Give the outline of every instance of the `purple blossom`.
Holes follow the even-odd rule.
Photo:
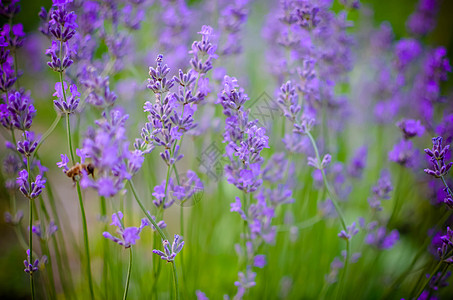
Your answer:
[[[383,250],[389,249],[393,247],[399,239],[399,234],[397,230],[393,230],[389,233],[385,232],[387,231],[386,227],[378,227],[373,230],[373,231],[368,233],[365,239],[365,242],[370,245],[372,245],[377,248]]]
[[[390,160],[399,164],[404,167],[410,168],[415,166],[415,165],[417,161],[417,153],[411,141],[402,139],[399,143],[395,144],[393,149],[388,153],[389,160]]]
[[[246,220],[246,216],[243,210],[242,209],[242,205],[241,201],[239,197],[236,197],[235,200],[235,202],[232,202],[230,205],[230,212],[238,212],[242,219]]]
[[[24,265],[25,267],[24,272],[25,272],[31,276],[33,273],[38,271],[39,269],[39,259],[37,259],[33,262],[32,263],[30,253],[30,249],[27,249],[26,254],[27,252],[27,260],[24,260]]]
[[[338,238],[339,237],[346,240],[350,240],[352,236],[356,235],[359,231],[358,227],[357,229],[356,227],[356,223],[354,222],[349,226],[347,226],[347,232],[343,230],[338,234]]]
[[[234,299],[242,299],[242,298],[247,290],[256,285],[255,279],[256,277],[256,273],[250,270],[249,266],[246,272],[245,273],[241,272],[238,273],[239,280],[234,283],[238,288],[237,294],[235,295]]]
[[[408,20],[406,24],[408,31],[415,35],[425,35],[431,32],[435,28],[436,24],[436,19],[439,8],[438,0],[419,0],[417,7],[414,13],[410,15]]]
[[[364,168],[365,170],[366,164],[367,154],[368,150],[366,146],[362,146],[356,150],[355,154],[351,160],[348,166],[347,171],[349,175],[350,176],[356,178],[360,178],[362,175]]]
[[[49,240],[50,237],[55,234],[55,233],[58,229],[58,226],[53,222],[55,221],[50,221],[50,222],[47,227],[45,232],[42,232],[41,224],[36,225],[32,226],[32,232],[40,238],[40,239],[45,240]]]
[[[406,140],[416,136],[421,136],[423,135],[425,131],[425,127],[423,126],[419,120],[406,119],[397,123],[397,126],[402,130],[404,137]]]
[[[433,145],[433,149],[428,149],[428,148],[424,150],[426,154],[430,157],[430,161],[433,169],[424,169],[425,173],[426,173],[435,177],[438,178],[445,176],[451,168],[453,164],[453,162],[445,163],[445,157],[449,150],[450,145],[442,146],[442,137],[436,137],[432,139]]]
[[[266,256],[264,255],[256,255],[254,259],[254,266],[259,268],[263,268],[266,264]]]
[[[5,222],[5,223],[13,225],[17,225],[21,223],[21,219],[22,220],[24,215],[22,210],[18,210],[14,217],[12,216],[10,212],[5,212],[4,216]]]
[[[9,121],[5,121],[6,123],[10,123],[16,128],[23,131],[29,129],[36,114],[36,110],[33,105],[31,99],[27,93],[14,92],[9,95],[8,101],[7,108],[9,112]]]
[[[66,154],[60,154],[61,160],[61,162],[58,162],[57,165],[59,168],[62,168],[64,173],[66,173],[69,169],[67,165],[69,163],[69,159]]]
[[[23,195],[31,200],[35,199],[36,198],[41,194],[43,189],[45,188],[44,184],[46,183],[46,179],[41,176],[43,175],[37,175],[34,182],[33,180],[29,185],[29,180],[32,181],[29,178],[29,175],[26,169],[19,171],[19,176],[16,181],[17,185],[19,186],[19,190],[23,193]]]
[[[26,131],[23,134],[23,140],[18,141],[17,144],[17,151],[22,154],[29,157],[35,151],[38,144],[38,139],[35,138],[35,136],[34,132]]]
[[[70,114],[76,111],[80,100],[80,95],[75,84],[71,85],[69,91],[68,91],[66,82],[62,82],[64,83],[65,94],[63,93],[61,83],[57,82],[55,85],[55,93],[52,95],[58,97],[58,100],[54,100],[54,104],[58,110],[62,113],[66,114]]]
[[[165,260],[168,262],[173,262],[176,256],[182,249],[184,245],[184,241],[181,239],[183,238],[176,234],[175,233],[173,242],[170,249],[170,243],[166,240],[163,241],[164,252],[154,249],[153,252],[161,257],[161,259]]]
[[[413,61],[421,54],[422,49],[420,43],[415,39],[402,39],[396,44],[395,48],[395,52],[397,60],[396,64],[398,69],[403,70]]]
[[[112,214],[112,223],[110,224],[118,227],[116,232],[119,237],[115,237],[108,232],[103,232],[103,236],[108,239],[110,239],[126,248],[129,248],[136,243],[136,242],[140,237],[139,235],[143,228],[149,225],[148,219],[142,219],[140,227],[124,227],[122,221],[123,215],[121,211],[117,211],[119,212]]]

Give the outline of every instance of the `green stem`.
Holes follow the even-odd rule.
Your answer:
[[[442,176],[440,177],[448,192],[451,197],[453,197],[453,193],[445,180],[444,176]]]
[[[342,226],[345,231],[347,231],[346,223],[345,222],[345,218],[341,209],[338,203],[337,197],[335,193],[332,188],[331,188],[326,175],[324,169],[321,169],[323,180],[325,186],[338,214]],[[321,163],[321,159],[320,157],[318,148],[314,139],[310,132],[306,133],[309,138],[311,142],[315,152],[316,158],[319,164]]]
[[[30,259],[30,263],[33,264],[33,240],[32,236],[33,216],[33,199],[29,198],[29,241]],[[31,183],[30,164],[30,160],[28,156],[26,158],[26,164],[28,176],[29,191],[31,191]],[[30,276],[30,285],[31,289],[32,299],[34,299],[34,287],[33,274],[31,271]]]
[[[127,275],[125,288],[123,296],[123,300],[126,300],[129,287],[130,278],[131,272],[133,255],[132,252],[132,248],[129,248],[129,263]]]
[[[434,275],[438,270],[441,266],[443,262],[443,259],[440,259],[439,263],[436,266],[433,272],[431,272],[430,277],[425,282],[423,285],[418,291],[416,295],[415,299],[418,299],[423,292],[425,288],[431,280]]]
[[[179,288],[177,272],[176,268],[175,263],[176,262],[172,261],[173,271],[174,283],[175,287],[176,299],[178,300],[180,299]]]
[[[33,210],[32,201],[34,200],[30,200],[29,203],[29,239],[30,259],[30,263],[33,264],[33,244],[32,234],[33,214]],[[33,300],[34,298],[34,287],[33,274],[31,271],[30,276],[30,285],[32,297]],[[27,168],[29,169],[28,159],[27,162]]]
[[[78,181],[76,181],[76,184],[79,202],[81,211],[83,228],[84,242],[85,252],[87,265],[86,270],[88,279],[90,294],[91,299],[94,299],[94,295],[92,279],[91,270],[90,256],[89,247],[88,233],[86,217],[83,201],[82,196],[80,185]]]
[[[58,112],[57,115],[49,128],[42,136],[38,144],[34,153],[35,156],[38,151],[39,149],[42,144],[46,139],[55,129],[61,119],[61,116]]]
[[[69,150],[71,158],[72,164],[75,165],[75,160],[73,150],[71,135],[70,125],[70,121],[69,114],[67,114],[66,117],[67,134],[67,138],[68,142]]]
[[[151,218],[150,214],[148,212],[145,208],[137,193],[134,185],[131,179],[128,182],[131,188],[133,194],[135,198],[141,209],[145,215],[151,223],[156,229],[160,235],[163,240],[168,240],[165,234],[162,230],[157,224],[155,220]]]
[[[108,243],[107,239],[103,239],[103,281],[104,285],[105,299],[109,299],[108,294],[109,291],[108,286],[108,264],[109,252]],[[106,205],[106,201],[105,197],[101,196],[100,198],[101,214],[102,219],[106,218],[107,212]],[[105,222],[104,227],[104,231],[107,231],[107,225]]]

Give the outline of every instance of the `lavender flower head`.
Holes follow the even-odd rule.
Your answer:
[[[176,256],[182,249],[184,245],[184,241],[181,239],[183,238],[176,234],[175,233],[173,242],[170,248],[170,244],[167,239],[162,242],[164,249],[165,253],[159,250],[154,249],[153,252],[161,257],[161,259],[165,260],[168,262],[173,262]]]
[[[436,137],[432,139],[433,145],[433,149],[428,149],[428,148],[424,150],[426,154],[430,157],[430,161],[432,165],[432,169],[424,169],[425,173],[426,173],[437,178],[443,177],[448,173],[452,166],[453,162],[445,163],[445,157],[449,150],[450,145],[442,146],[442,137]]]
[[[406,119],[397,123],[397,126],[402,130],[404,137],[406,140],[416,136],[421,136],[423,135],[425,131],[425,127],[423,126],[419,120]]]
[[[38,271],[39,269],[39,259],[37,259],[33,262],[30,261],[30,249],[27,249],[26,254],[27,252],[27,260],[24,260],[24,265],[25,267],[24,272],[25,272],[31,276],[33,275],[33,273]]]
[[[117,211],[119,212],[112,214],[112,223],[110,224],[118,227],[116,232],[119,237],[115,237],[108,232],[103,232],[103,236],[108,239],[110,239],[116,243],[125,247],[125,248],[129,248],[136,243],[136,242],[140,237],[139,235],[143,228],[150,225],[148,220],[145,218],[142,219],[140,227],[124,227],[122,221],[123,215],[121,211]]]
[[[80,100],[80,95],[81,95],[78,91],[77,86],[74,84],[71,85],[68,92],[68,87],[66,82],[63,82],[64,87],[65,91],[65,94],[63,94],[61,82],[57,82],[55,85],[55,93],[52,95],[57,97],[59,99],[54,100],[54,104],[59,111],[64,114],[70,114],[76,111]]]
[[[44,184],[46,183],[46,179],[41,176],[43,175],[37,175],[34,182],[33,180],[29,186],[29,175],[26,169],[23,170],[19,172],[19,176],[16,181],[22,194],[29,199],[32,200],[36,198],[41,194],[43,189],[45,188]]]
[[[411,141],[402,139],[399,143],[395,144],[393,149],[388,153],[389,160],[397,163],[404,167],[409,168],[414,167],[417,162],[417,153]]]

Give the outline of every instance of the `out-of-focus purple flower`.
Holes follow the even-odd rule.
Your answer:
[[[396,44],[395,49],[396,58],[397,58],[396,64],[398,69],[403,70],[413,61],[418,57],[421,53],[422,48],[419,42],[415,39],[402,39]]]
[[[324,169],[328,166],[331,161],[331,155],[329,154],[325,154],[322,160],[323,161],[318,161],[318,159],[313,157],[308,157],[308,165],[320,170]]]
[[[8,19],[12,19],[14,15],[18,14],[21,8],[19,4],[18,4],[20,0],[12,0],[10,1],[1,1],[0,4],[0,15],[1,15]]]
[[[54,100],[54,104],[58,110],[62,113],[66,114],[70,114],[76,111],[80,100],[80,94],[77,89],[77,86],[74,84],[71,85],[68,92],[66,81],[62,83],[64,83],[65,94],[64,92],[63,94],[61,82],[57,82],[55,85],[55,93],[52,95],[58,97],[58,100]]]
[[[43,240],[47,240],[58,230],[58,226],[53,222],[55,221],[50,221],[50,222],[47,227],[45,232],[42,232],[41,225],[41,224],[36,225],[32,226],[32,232],[36,235],[41,239]]]
[[[69,163],[69,159],[66,154],[62,154],[60,155],[61,159],[61,162],[58,162],[57,165],[59,168],[62,168],[64,173],[66,173],[69,169],[70,168],[66,165]]]
[[[435,28],[436,24],[436,19],[439,8],[438,0],[419,0],[417,7],[414,13],[410,15],[408,20],[406,24],[408,31],[415,35],[423,36],[431,32]]]
[[[256,277],[256,273],[254,272],[248,267],[246,272],[245,273],[241,272],[238,273],[239,280],[234,283],[238,288],[237,294],[235,295],[234,299],[242,299],[242,298],[247,290],[256,285],[255,279]]]
[[[242,205],[241,201],[239,197],[236,197],[234,202],[230,204],[230,211],[233,212],[238,212],[242,219],[246,220],[246,216],[243,210],[242,209]]]
[[[347,169],[349,176],[356,178],[360,178],[362,175],[364,168],[365,170],[366,164],[367,154],[368,150],[366,146],[363,146],[356,150],[355,154],[351,160],[349,164]]]
[[[19,187],[19,189],[23,194],[23,195],[31,200],[35,199],[36,198],[41,194],[43,189],[45,188],[44,184],[46,183],[46,179],[41,176],[42,175],[37,175],[34,181],[29,184],[29,175],[26,169],[23,170],[19,172],[19,176],[16,181]]]
[[[453,164],[453,162],[445,163],[445,157],[449,150],[450,145],[442,146],[442,137],[436,137],[432,139],[433,145],[433,149],[428,149],[428,148],[424,150],[426,154],[430,157],[430,161],[432,165],[432,169],[424,169],[425,173],[426,173],[435,177],[438,178],[445,176],[451,168]]]
[[[209,300],[209,298],[205,295],[206,294],[200,291],[200,290],[196,290],[196,294],[197,300]]]
[[[339,0],[339,1],[345,8],[350,10],[355,9],[359,9],[361,5],[360,2],[360,0]]]
[[[140,227],[124,227],[122,221],[123,215],[121,211],[117,211],[119,212],[112,214],[112,223],[110,224],[118,227],[116,232],[119,237],[115,237],[108,232],[103,232],[103,236],[108,239],[110,239],[126,248],[129,248],[136,243],[136,242],[140,237],[139,235],[143,228],[149,225],[149,221],[145,218],[142,219]]]
[[[339,237],[346,240],[350,240],[352,236],[356,235],[359,231],[358,227],[357,229],[356,227],[356,223],[354,222],[349,226],[347,226],[347,232],[343,230],[338,234],[338,238]]]
[[[85,87],[88,94],[86,101],[92,105],[100,107],[107,108],[112,107],[115,103],[117,96],[114,92],[110,90],[109,77],[107,76],[98,75],[96,69],[91,67],[87,67],[82,70],[80,77],[81,84]]]
[[[259,268],[263,268],[266,264],[266,256],[264,255],[256,255],[254,259],[254,266]]]
[[[416,150],[413,146],[413,145],[411,141],[402,139],[399,143],[395,144],[393,149],[388,153],[389,160],[390,160],[399,164],[404,167],[409,168],[414,167],[417,161],[416,158],[417,160],[416,154],[417,156]]]
[[[419,120],[406,119],[397,123],[397,125],[402,131],[405,139],[409,139],[416,136],[421,136],[423,135],[425,131],[425,127],[423,126]]]
[[[184,243],[183,238],[176,234],[175,233],[173,242],[170,248],[170,243],[166,240],[163,241],[164,252],[154,249],[153,252],[154,253],[158,255],[164,260],[168,262],[173,262],[177,254],[181,251],[184,245]]]
[[[387,231],[386,227],[377,227],[377,228],[367,234],[365,241],[367,244],[372,245],[382,250],[389,249],[393,247],[399,239],[399,234],[397,230],[393,230],[389,233],[387,235],[386,231]]]
[[[5,223],[13,225],[17,225],[20,224],[21,220],[22,220],[24,215],[22,210],[18,210],[14,217],[9,212],[5,212],[4,216],[5,222]]]
[[[289,119],[293,123],[295,123],[298,114],[301,110],[301,105],[299,105],[298,96],[296,89],[291,82],[292,81],[288,81],[280,87],[280,92],[279,92],[277,101],[280,105],[280,106],[283,111],[285,117]]]
[[[224,37],[225,43],[220,47],[219,54],[225,56],[235,54],[239,54],[242,50],[240,40],[240,31],[243,25],[247,20],[249,12],[247,7],[249,0],[237,0],[232,2],[227,2],[228,4],[225,8],[221,10],[219,21],[219,28],[227,35]]]

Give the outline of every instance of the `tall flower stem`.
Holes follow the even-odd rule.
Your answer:
[[[154,219],[152,219],[148,212],[146,210],[136,191],[135,187],[132,181],[133,180],[128,180],[129,184],[136,200],[143,212],[151,223],[156,229],[160,235],[163,240],[168,240],[165,234],[160,227],[159,227]],[[179,290],[177,272],[176,268],[175,263],[176,262],[172,261],[173,269],[173,274],[175,282],[176,298],[179,300]]]
[[[131,188],[133,195],[140,207],[143,212],[147,218],[156,229],[160,235],[163,240],[168,240],[165,234],[162,230],[157,224],[157,222],[153,219],[151,217],[147,210],[145,208],[137,193],[134,185],[131,179],[128,182]]]
[[[129,287],[130,278],[132,265],[133,257],[132,251],[132,247],[130,247],[129,250],[129,263],[127,275],[125,289],[124,288],[123,300],[125,300],[127,299],[127,295]]]
[[[36,155],[40,147],[45,140],[55,129],[61,119],[61,114],[57,113],[57,115],[49,128],[42,136],[38,144],[34,153],[34,155]]]
[[[32,240],[33,242],[32,236],[32,232],[33,216],[33,212],[32,201],[30,198],[29,205],[29,241],[30,257],[30,261],[32,264],[33,260],[32,254],[33,252],[33,247]],[[30,273],[30,284],[32,299],[34,299],[34,286],[33,275],[34,274]]]
[[[32,234],[33,234],[32,230],[33,222],[33,207],[32,203],[33,199],[29,198],[29,241],[30,259],[30,263],[33,263],[33,238]],[[30,163],[30,159],[27,155],[26,160],[26,164],[28,176],[29,191],[31,191],[31,184]],[[34,298],[34,285],[33,274],[34,273],[30,272],[30,286],[32,297],[33,300]]]
[[[76,183],[78,198],[81,211],[83,229],[84,243],[85,252],[87,265],[86,267],[87,277],[89,285],[90,295],[91,299],[94,299],[94,293],[92,279],[90,257],[89,245],[87,224],[85,211],[83,201],[80,185],[79,181],[76,181]],[[73,152],[73,148],[71,138],[71,134],[69,118],[69,113],[66,116],[67,137],[69,150],[71,157],[72,163],[75,164],[75,160]],[[62,88],[64,97],[66,98],[63,86]],[[61,72],[60,74],[60,79],[62,80]]]
[[[335,193],[331,187],[327,179],[324,169],[321,169],[323,180],[325,187],[335,207],[336,211],[337,212],[342,226],[345,231],[347,231],[344,214],[343,213],[338,203],[337,197]],[[314,139],[310,132],[306,133],[310,140],[314,149],[317,161],[320,163],[321,161],[318,148]]]
[[[174,283],[175,287],[176,299],[178,300],[180,299],[179,288],[177,272],[175,263],[176,262],[172,261],[173,271]]]
[[[92,279],[91,270],[90,255],[89,248],[88,231],[87,226],[86,217],[82,196],[80,185],[78,181],[76,183],[79,201],[82,217],[83,230],[84,240],[84,245],[87,264],[86,269],[87,274],[91,299],[94,299],[94,295]]]
[[[71,137],[70,120],[69,114],[67,114],[66,117],[67,136],[68,145],[71,158],[72,163],[74,166],[75,162],[75,159],[73,151],[72,141]]]

